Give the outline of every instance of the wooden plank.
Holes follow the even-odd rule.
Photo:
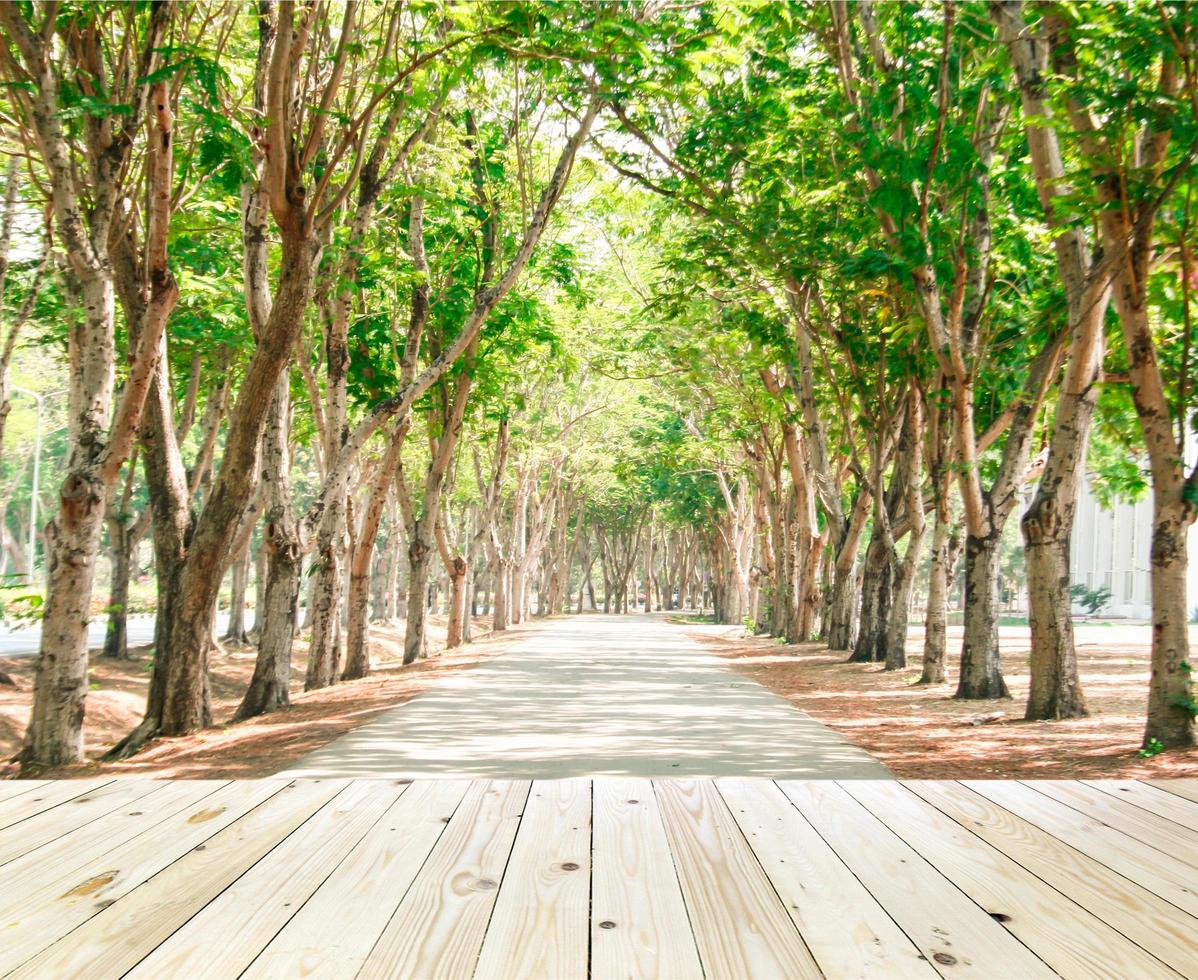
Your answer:
[[[1150,780],[1146,781],[1148,785],[1190,801],[1198,803],[1198,779],[1171,779],[1169,780]]]
[[[419,977],[423,980],[445,977],[468,977],[472,975],[529,790],[529,781],[486,780],[473,783],[358,974],[363,978]]]
[[[586,778],[536,781],[532,785],[509,860],[501,883],[475,971],[478,977],[563,978],[587,978],[588,961],[591,828],[591,782]]]
[[[52,783],[48,780],[24,780],[2,779],[0,783],[0,803]]]
[[[243,976],[244,980],[299,976],[332,980],[356,974],[460,803],[470,783],[465,780],[421,780],[410,786],[254,961]]]
[[[217,781],[164,783],[150,798],[113,811],[53,842],[52,846],[37,849],[11,861],[4,868],[5,890],[0,896],[0,921],[7,922],[41,900],[47,900],[79,886],[97,861],[104,861],[106,867],[110,866],[112,852],[178,812],[211,795],[225,783]]]
[[[363,780],[351,784],[273,849],[127,974],[130,980],[186,976],[195,980],[238,977],[407,787],[392,781]],[[343,927],[349,929],[354,924],[342,918]]]
[[[604,778],[593,781],[591,868],[591,973],[593,980],[624,980],[634,975],[671,980],[702,978],[703,973],[690,924],[651,781],[643,779]]]
[[[163,783],[153,795],[153,804],[137,802],[113,811],[56,840],[51,847],[44,847],[8,862],[4,869],[5,890],[0,896],[0,920],[4,921],[43,897],[55,895],[79,884],[79,878],[95,861],[109,857],[113,851],[179,811],[211,795],[226,783],[209,781]]]
[[[843,781],[840,785],[904,841],[1062,976],[1105,978],[1112,976],[1175,976],[1167,966],[1094,915],[900,785],[891,781]]]
[[[61,780],[34,784],[29,791],[7,798],[0,806],[0,829],[7,828],[69,801],[77,797],[106,785],[111,780]]]
[[[654,785],[704,972],[710,977],[823,977],[818,967],[711,780],[655,780]]]
[[[1084,782],[1086,786],[1123,800],[1187,828],[1198,828],[1198,803],[1138,781],[1130,780],[1098,780]]]
[[[970,790],[953,783],[937,781],[911,781],[904,785],[966,828],[1063,893],[1185,976],[1198,976],[1198,949],[1193,940],[1196,924],[1194,918],[1139,885],[1115,873],[1086,853],[1076,850],[1040,828]]]
[[[1025,784],[1039,792],[1165,853],[1175,860],[1187,862],[1198,871],[1198,834],[1122,799],[1117,799],[1104,792],[1074,781],[1033,781]]]
[[[652,785],[648,779],[626,778],[597,778],[593,784],[592,891],[591,929],[591,975],[594,980],[626,980],[630,977],[678,980],[703,976],[698,953]]]
[[[923,955],[772,781],[767,780],[722,778],[715,783],[784,906],[822,970],[829,976],[838,978],[901,977],[936,977],[936,973]]]
[[[0,916],[5,928],[0,970],[20,964],[125,895],[270,794],[270,788],[256,782],[223,784],[214,792],[206,792],[203,782],[175,783],[153,797],[156,806],[132,821],[123,813],[110,814],[93,825],[96,831],[85,853],[75,847],[69,856],[58,844],[30,854],[8,866],[7,871],[18,871],[29,886],[4,897]],[[172,788],[179,792],[174,800],[167,794]]]
[[[283,785],[269,799],[178,858],[133,891],[102,911],[20,968],[13,976],[30,978],[61,977],[116,978],[126,973],[346,786],[346,781],[307,780]],[[279,782],[266,779],[264,789],[273,789]]]
[[[4,865],[49,843],[63,840],[69,835],[122,808],[141,800],[146,801],[133,809],[142,810],[153,805],[147,799],[170,784],[163,782],[137,779],[133,780],[115,780],[12,826],[0,832],[0,865]]]
[[[880,822],[842,788],[830,782],[802,781],[780,781],[779,787],[944,977],[974,977],[993,980],[996,964],[1002,964],[1005,975],[1023,978],[1050,977],[1056,975],[1035,955]]]
[[[1198,916],[1198,896],[1194,890],[1194,872],[1188,866],[1172,862],[1162,856],[1162,852],[1022,784],[1010,781],[971,781],[961,783],[977,793],[1099,861],[1108,868],[1119,873],[1194,916]]]

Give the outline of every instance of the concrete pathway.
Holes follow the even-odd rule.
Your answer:
[[[414,777],[440,776],[547,778],[582,776],[758,776],[780,778],[888,778],[889,772],[871,756],[758,683],[739,674],[686,633],[688,629],[644,614],[624,616],[589,615],[545,621],[528,629],[518,647],[481,666],[449,676],[429,692],[382,715],[300,760],[283,776]]]

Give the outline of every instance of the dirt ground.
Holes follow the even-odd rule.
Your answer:
[[[157,740],[129,761],[102,764],[98,758],[138,723],[143,712],[150,673],[147,647],[131,649],[131,660],[111,661],[92,655],[90,673],[91,689],[86,702],[85,739],[90,764],[38,773],[48,777],[136,776],[160,778],[256,778],[272,775],[326,742],[366,722],[383,711],[415,697],[448,673],[470,668],[502,652],[521,637],[519,626],[507,633],[484,635],[490,627],[485,619],[475,620],[475,642],[447,654],[437,653],[406,668],[401,668],[403,629],[375,623],[371,630],[371,676],[310,693],[302,692],[307,644],[297,642],[293,651],[291,707],[234,725],[228,723],[252,677],[255,649],[230,647],[213,653],[210,661],[215,727],[190,736]],[[18,751],[29,713],[35,657],[0,659],[0,670],[11,675],[17,686],[0,686],[0,760],[8,760]],[[444,620],[433,617],[429,642],[436,652],[444,644]],[[17,774],[15,764],[0,761],[0,778]]]
[[[1004,778],[1169,778],[1198,776],[1198,749],[1168,751],[1148,760],[1139,758],[1149,674],[1149,630],[1148,626],[1082,624],[1075,631],[1083,686],[1091,713],[1089,718],[1060,722],[1023,722],[1028,686],[1029,628],[1005,627],[1000,630],[1003,670],[1012,694],[1012,700],[954,701],[955,669],[950,654],[960,648],[961,628],[949,627],[949,684],[918,686],[923,636],[922,628],[911,628],[907,646],[909,668],[887,673],[880,664],[848,664],[844,655],[817,644],[782,645],[770,638],[697,635],[742,671],[876,756],[899,778],[967,779]],[[974,725],[969,721],[998,711],[1005,714],[1001,720]]]

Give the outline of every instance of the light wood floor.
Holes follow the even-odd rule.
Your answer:
[[[882,977],[1198,977],[1198,783],[804,781],[593,778],[556,781],[438,780],[73,781],[0,783],[0,975],[31,977],[469,977],[722,978]]]

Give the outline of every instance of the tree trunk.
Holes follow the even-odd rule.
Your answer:
[[[508,613],[508,586],[510,579],[510,566],[505,560],[496,560],[495,565],[494,578],[493,631],[505,631],[509,626]]]
[[[833,578],[831,593],[826,610],[825,621],[828,647],[833,650],[852,650],[854,646],[855,624],[854,617],[857,580],[856,559],[860,537],[870,503],[870,496],[860,491],[852,511],[841,528],[832,566]]]
[[[348,615],[346,660],[342,677],[343,681],[359,679],[368,675],[370,671],[368,606],[369,600],[368,575],[360,572],[355,561],[351,566],[351,578],[347,602]]]
[[[249,643],[245,625],[245,602],[248,584],[250,561],[248,542],[240,557],[232,564],[229,615],[228,627],[222,639],[239,644]]]
[[[907,667],[906,644],[909,622],[911,599],[925,532],[922,520],[917,527],[912,529],[908,536],[907,550],[896,566],[893,580],[888,622],[885,643],[885,670],[895,670]]]
[[[964,638],[959,682],[955,697],[962,699],[993,699],[1010,697],[1001,669],[998,636],[998,594],[997,582],[1000,536],[996,530],[986,537],[967,535],[966,542]]]
[[[134,541],[130,527],[119,519],[108,521],[111,579],[107,612],[108,616],[104,643],[101,656],[110,659],[124,659],[128,657],[127,638],[128,595],[133,557],[131,553]]]
[[[453,558],[449,574],[450,583],[446,649],[451,649],[461,645],[463,640],[463,623],[466,613],[466,593],[465,589],[468,567],[464,558],[458,555]]]
[[[1154,523],[1151,554],[1151,575],[1153,642],[1153,655],[1145,739],[1145,745],[1155,739],[1167,748],[1194,745],[1196,705],[1193,699],[1192,672],[1189,662],[1189,647],[1187,605],[1187,523],[1184,506],[1162,506],[1161,497],[1154,496]]]
[[[389,543],[379,548],[376,543],[369,576],[369,618],[374,621],[383,621],[388,618],[390,598],[388,592],[393,572],[392,550]],[[353,574],[351,569],[351,590]]]
[[[72,360],[84,358],[84,368],[75,371],[71,392],[71,451],[66,474],[61,486],[59,514],[46,525],[47,596],[43,609],[41,638],[30,718],[20,756],[23,766],[54,766],[83,761],[83,708],[88,689],[88,653],[87,630],[95,571],[103,528],[107,488],[99,476],[112,390],[110,368],[113,321],[113,296],[111,280],[95,279],[83,285],[87,321],[71,330]]]
[[[1085,716],[1089,714],[1079,678],[1072,623],[1069,562],[1070,550],[1068,534],[1061,538],[1047,530],[1043,519],[1051,505],[1051,498],[1039,498],[1046,506],[1038,510],[1034,506],[1023,518],[1029,595],[1029,619],[1032,635],[1030,662],[1030,688],[1026,720],[1062,719]]]
[[[850,564],[847,569],[835,567],[832,589],[828,600],[826,613],[827,646],[833,650],[853,650],[855,568]]]
[[[267,550],[267,574],[260,613],[262,622],[253,677],[233,720],[238,721],[282,708],[289,704],[289,688],[292,648],[296,623],[302,554],[292,524],[275,522],[268,516],[263,545]]]
[[[346,662],[342,680],[352,680],[367,676],[370,670],[367,610],[371,556],[374,551],[383,510],[398,472],[402,447],[407,428],[402,422],[391,438],[387,451],[371,483],[370,493],[351,555],[347,610],[348,616]],[[400,535],[393,530],[387,549],[390,554],[388,563],[392,568],[398,565],[397,544]]]
[[[341,601],[346,504],[344,492],[335,492],[331,497],[319,532],[314,560],[318,569],[313,578],[310,613],[312,626],[305,681],[305,691],[319,689],[335,683],[341,657],[339,646],[338,623]]]
[[[906,649],[911,595],[926,528],[922,490],[922,445],[924,441],[923,395],[914,385],[908,393],[904,422],[897,451],[896,475],[899,479],[898,490],[904,506],[908,541],[902,560],[898,560],[894,538],[888,529],[887,537],[894,560],[891,599],[884,639],[884,659],[887,671],[906,667]]]
[[[292,648],[295,633],[303,554],[297,524],[292,509],[292,496],[289,476],[290,462],[288,423],[290,412],[290,372],[284,372],[277,384],[262,444],[262,478],[267,496],[267,503],[261,548],[265,552],[266,573],[257,615],[259,629],[258,650],[253,678],[234,719],[239,720],[271,711],[288,704]]]
[[[508,616],[511,624],[516,625],[520,624],[524,620],[525,590],[526,581],[521,562],[517,561],[509,570]]]
[[[432,524],[435,520],[435,514],[426,514],[417,520],[408,550],[409,565],[408,612],[405,629],[403,664],[408,665],[425,655],[427,615],[429,608],[429,586],[434,545]]]
[[[249,631],[249,635],[256,637],[260,632],[263,621],[262,611],[264,606],[267,571],[267,551],[264,544],[260,542],[254,554],[254,567],[255,571],[254,586],[254,621]]]
[[[888,626],[895,555],[886,538],[875,522],[875,529],[870,541],[863,564],[860,612],[857,636],[849,662],[879,662],[885,659],[886,630]]]
[[[954,548],[952,541],[953,527],[947,514],[942,515],[937,512],[933,533],[929,572],[929,580],[925,621],[925,636],[920,684],[940,684],[946,681],[946,661],[947,641],[946,636],[948,592],[952,569]]]
[[[1026,718],[1030,720],[1082,717],[1088,714],[1078,675],[1072,624],[1069,564],[1069,550],[1078,493],[1083,479],[1088,438],[1098,394],[1097,382],[1104,351],[1103,326],[1110,293],[1105,274],[1091,282],[1094,272],[1084,222],[1064,218],[1057,210],[1057,198],[1070,192],[1046,86],[1050,56],[1059,63],[1065,50],[1051,50],[1063,42],[1068,48],[1068,37],[1041,21],[1046,36],[1037,37],[1025,22],[1020,3],[991,4],[991,12],[1008,53],[1020,93],[1036,185],[1048,225],[1053,228],[1058,274],[1067,296],[1070,336],[1070,359],[1060,388],[1047,460],[1033,503],[1021,521],[1026,547],[1031,643],[1031,682]]]

